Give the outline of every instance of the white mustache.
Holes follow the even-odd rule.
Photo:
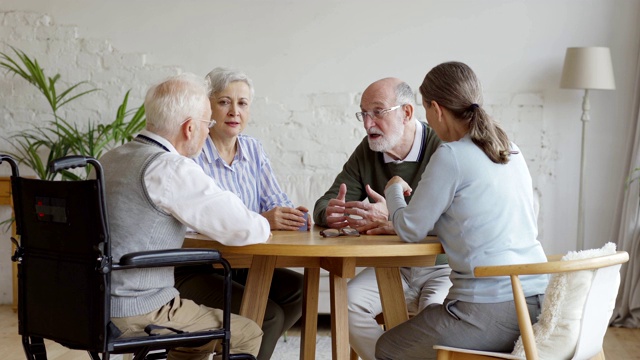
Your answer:
[[[384,135],[384,134],[381,130],[371,127],[367,132],[368,135]]]

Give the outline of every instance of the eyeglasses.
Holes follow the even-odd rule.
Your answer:
[[[208,128],[212,128],[216,123],[216,122],[214,119],[208,120],[199,119],[198,121],[205,122],[209,125],[207,125]],[[183,126],[182,125],[190,120],[194,120],[192,118],[188,118],[179,124],[181,125],[179,126]]]
[[[320,235],[326,238],[328,237],[349,236],[360,236],[358,230],[351,228],[344,227],[346,228],[336,229],[325,229],[321,231],[320,230]]]
[[[393,107],[385,109],[371,111],[367,112],[363,111],[362,112],[358,112],[355,114],[357,119],[362,122],[364,121],[366,116],[369,116],[370,119],[382,119],[386,113],[393,111],[403,106],[405,104],[400,104],[402,105],[397,105]]]

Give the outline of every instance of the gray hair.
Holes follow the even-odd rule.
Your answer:
[[[397,105],[404,104],[409,104],[415,106],[414,99],[415,99],[415,95],[413,91],[409,85],[405,82],[401,82],[395,87],[396,103]]]
[[[225,89],[230,83],[240,81],[246,83],[249,88],[252,101],[254,95],[254,90],[252,82],[247,75],[240,71],[235,69],[220,67],[216,67],[205,76],[205,80],[207,87],[207,95],[210,99],[215,94]]]
[[[208,104],[204,101],[207,97],[205,82],[200,78],[193,74],[189,73],[182,74],[170,77],[158,84],[151,86],[147,92],[144,103],[146,118],[146,128],[151,131],[160,135],[171,137],[178,133],[180,127],[179,125],[188,118],[197,118],[203,114]]]

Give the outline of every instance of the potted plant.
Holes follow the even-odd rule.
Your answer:
[[[69,123],[59,115],[59,110],[70,102],[99,90],[90,86],[86,80],[72,85],[65,89],[60,90],[60,74],[49,77],[35,58],[31,58],[21,50],[11,47],[16,57],[0,52],[0,67],[32,84],[45,98],[51,110],[52,119],[37,128],[23,130],[11,135],[8,139],[14,150],[7,152],[19,162],[28,166],[42,179],[52,180],[57,175],[50,172],[47,165],[51,160],[71,154],[88,156],[99,158],[104,152],[117,145],[127,142],[145,126],[144,106],[128,110],[129,91],[127,91],[113,121],[107,124],[98,123],[90,119],[84,130],[80,130],[76,124]],[[62,179],[74,180],[86,178],[88,169],[82,174],[66,171],[61,172]]]

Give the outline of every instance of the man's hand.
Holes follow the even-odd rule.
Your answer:
[[[309,211],[304,207],[301,206],[295,209],[287,207],[276,207],[268,211],[261,213],[261,215],[267,219],[272,230],[298,230],[298,228],[305,225],[310,220],[304,220],[304,213]]]
[[[374,222],[381,221],[388,221],[388,210],[386,206],[386,201],[384,197],[376,192],[368,185],[366,185],[366,190],[368,195],[375,202],[371,203],[368,203],[360,201],[354,201],[345,203],[345,213],[349,215],[353,215],[356,217],[348,217],[347,221],[350,226],[358,229]]]
[[[325,211],[326,221],[327,226],[331,228],[341,228],[349,225],[347,221],[347,216],[345,216],[345,199],[347,191],[346,183],[345,185],[344,183],[340,185],[338,197],[330,200]]]
[[[363,234],[372,235],[396,234],[391,221],[385,221],[377,221],[369,223],[361,227],[357,228],[358,231]]]

